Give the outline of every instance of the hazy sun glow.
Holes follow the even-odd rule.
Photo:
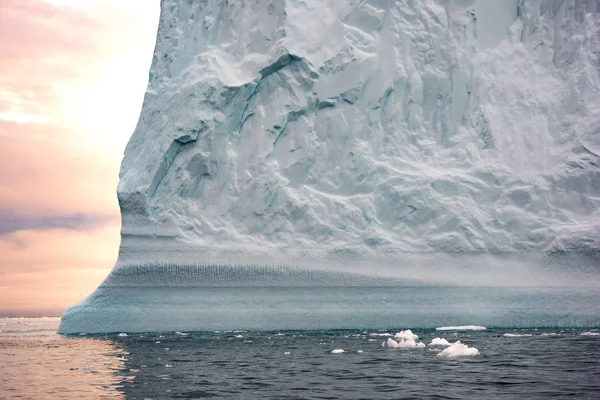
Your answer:
[[[136,124],[147,82],[159,13],[159,0],[1,0],[0,8],[0,315],[39,314],[58,313],[93,290],[110,271],[117,255],[120,223],[116,195],[119,165],[126,143]]]

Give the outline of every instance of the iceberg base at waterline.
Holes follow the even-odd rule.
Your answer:
[[[585,284],[577,280],[578,286],[564,279],[561,285],[540,278],[538,285],[508,280],[497,286],[481,285],[477,279],[493,282],[489,277],[471,276],[467,267],[442,266],[437,277],[427,280],[416,272],[395,276],[383,267],[369,275],[331,269],[294,268],[283,266],[268,267],[224,265],[157,265],[138,267],[117,267],[99,288],[86,299],[70,308],[64,313],[59,332],[66,334],[81,333],[233,330],[237,329],[262,330],[373,329],[405,327],[434,328],[444,325],[481,325],[489,327],[600,327],[600,293],[591,278]],[[432,276],[426,267],[421,273]],[[587,275],[580,271],[572,277]]]

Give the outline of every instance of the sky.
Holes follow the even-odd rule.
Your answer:
[[[116,195],[119,167],[126,144],[137,123],[150,68],[160,8],[159,0],[0,0],[0,315],[60,315],[67,306],[83,299],[105,278],[116,261],[119,243],[120,218]]]

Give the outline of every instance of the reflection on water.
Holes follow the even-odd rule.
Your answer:
[[[600,390],[600,366],[596,358],[600,348],[600,331],[595,329],[578,330],[554,329],[489,330],[478,332],[437,332],[433,330],[415,331],[426,344],[439,335],[451,341],[459,340],[480,350],[481,356],[455,359],[441,359],[434,348],[406,350],[387,349],[380,345],[387,335],[384,331],[245,332],[237,331],[202,333],[174,333],[63,337],[54,333],[59,321],[54,319],[0,319],[0,398],[126,398],[130,399],[195,398],[373,398],[540,398],[571,396],[578,399],[595,398]],[[331,349],[345,349],[344,353],[331,355]]]
[[[122,372],[125,367],[126,349],[118,342],[101,338],[80,340],[76,338],[59,336],[55,333],[60,319],[55,318],[0,319],[0,398],[13,398],[17,397],[43,399],[48,398],[117,398],[121,396],[124,382],[128,379]]]

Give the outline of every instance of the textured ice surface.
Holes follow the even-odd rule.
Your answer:
[[[600,4],[594,0],[477,0],[369,1],[333,0],[231,2],[162,0],[156,47],[142,113],[124,155],[117,194],[122,214],[122,239],[117,266],[96,293],[65,313],[61,332],[86,330],[89,322],[101,330],[156,329],[164,322],[146,323],[133,310],[156,305],[151,297],[178,287],[199,288],[191,298],[185,290],[171,300],[166,327],[216,328],[205,293],[215,287],[394,287],[410,285],[589,288],[599,286],[600,212]],[[245,301],[225,297],[221,318],[235,325],[237,313],[250,312]],[[191,307],[197,318],[188,322],[176,314]],[[573,317],[590,322],[599,316],[580,310]],[[342,325],[365,326],[366,319],[348,317]],[[515,326],[531,317],[514,314]],[[396,317],[385,314],[378,327]],[[327,321],[328,312],[324,304],[320,314]],[[347,307],[363,307],[356,300]],[[511,319],[502,313],[496,321]],[[97,317],[106,325],[91,323]]]
[[[470,325],[464,325],[462,326],[451,326],[437,327],[436,330],[439,331],[479,331],[488,329],[484,326]]]
[[[428,344],[428,346],[439,346],[441,347],[450,346],[450,344],[446,339],[437,337],[433,339],[432,339],[431,343]]]
[[[418,335],[414,334],[413,333],[409,328],[408,330],[404,330],[395,334],[394,336],[396,339],[407,340],[411,340],[415,341],[419,339]]]
[[[381,346],[386,346],[389,348],[409,349],[426,347],[425,344],[416,341],[420,338],[417,335],[413,334],[411,330],[409,329],[396,333],[394,336],[397,340],[390,338],[383,342]]]
[[[478,349],[469,346],[464,344],[459,341],[453,343],[436,355],[439,357],[445,357],[450,358],[470,356],[476,356],[480,354]]]

